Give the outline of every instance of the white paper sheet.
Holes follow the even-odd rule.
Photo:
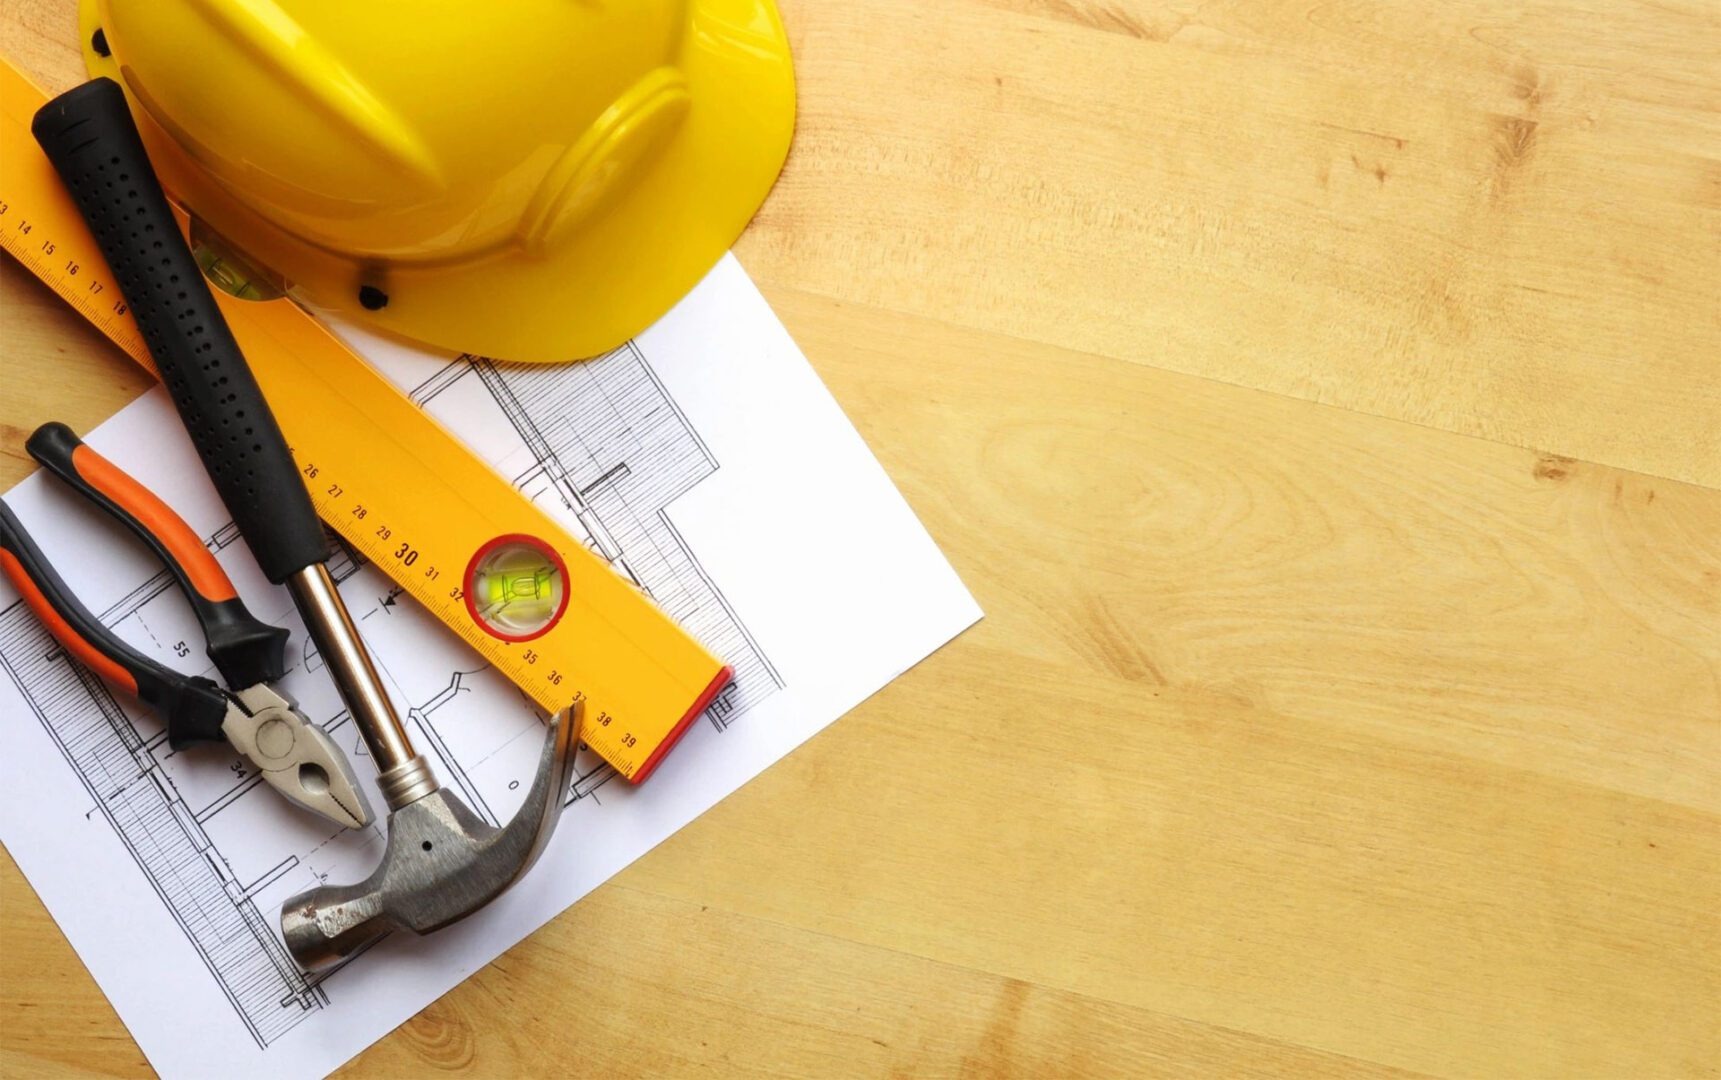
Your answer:
[[[283,898],[318,881],[358,880],[378,861],[380,827],[344,834],[295,809],[246,775],[243,762],[221,746],[169,753],[158,722],[66,661],[3,580],[0,592],[0,836],[155,1067],[165,1076],[319,1077],[356,1054],[976,620],[981,612],[743,272],[726,258],[686,300],[627,349],[582,365],[516,369],[418,353],[349,333],[359,350],[735,665],[738,680],[642,788],[630,788],[587,759],[549,851],[520,885],[470,920],[424,939],[395,935],[324,977],[301,976],[279,943],[278,910]],[[447,784],[493,820],[511,817],[541,744],[541,724],[520,695],[370,567],[336,566],[346,598],[418,745]],[[5,496],[87,604],[136,647],[182,671],[210,674],[190,610],[143,548],[57,482],[37,474]],[[210,542],[256,614],[291,628],[295,668],[281,684],[348,749],[367,783],[371,767],[283,592],[266,584],[228,522],[163,394],[152,391],[86,438],[163,496]]]

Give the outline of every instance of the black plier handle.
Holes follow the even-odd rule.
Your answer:
[[[105,680],[150,705],[164,717],[170,742],[175,749],[195,742],[223,740],[222,725],[228,710],[228,698],[212,680],[177,673],[138,653],[104,626],[75,596],[9,508],[0,501],[0,567],[27,604],[62,647]]]

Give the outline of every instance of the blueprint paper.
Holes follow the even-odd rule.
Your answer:
[[[424,939],[396,934],[329,974],[302,976],[279,941],[278,908],[286,896],[319,882],[359,880],[380,858],[381,826],[345,834],[286,804],[224,746],[170,753],[157,721],[68,662],[3,580],[0,592],[0,836],[154,1066],[165,1076],[317,1077],[339,1066],[976,620],[980,610],[743,272],[728,257],[675,310],[629,345],[587,364],[527,368],[425,354],[342,330],[357,349],[736,668],[737,678],[643,787],[631,788],[586,753],[550,849],[521,884],[469,920]],[[331,568],[416,742],[446,784],[492,822],[512,816],[542,743],[541,718],[520,694],[372,568],[337,557]],[[205,537],[256,614],[291,628],[294,669],[281,685],[352,754],[363,781],[374,781],[369,761],[283,591],[266,584],[230,525],[162,391],[152,391],[86,438],[158,492]],[[142,547],[85,502],[38,473],[5,496],[88,606],[143,652],[185,672],[210,673],[191,611]]]

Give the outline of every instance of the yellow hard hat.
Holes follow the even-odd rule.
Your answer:
[[[164,184],[199,221],[314,306],[428,346],[518,361],[561,361],[605,352],[661,317],[717,261],[755,212],[783,165],[794,123],[794,74],[774,0],[153,0],[82,0],[81,15],[89,70],[122,82]]]

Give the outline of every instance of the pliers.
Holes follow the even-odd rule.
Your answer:
[[[0,569],[65,650],[110,683],[141,699],[164,716],[169,744],[176,750],[197,742],[225,740],[255,765],[266,783],[294,803],[348,828],[368,825],[374,818],[346,757],[332,739],[271,684],[284,675],[287,630],[256,619],[244,606],[224,570],[185,521],[156,495],[84,443],[65,424],[49,423],[36,430],[25,446],[42,465],[130,529],[159,555],[192,605],[207,640],[207,654],[230,690],[202,677],[183,675],[151,660],[119,639],[77,599],[9,508],[0,502]]]

